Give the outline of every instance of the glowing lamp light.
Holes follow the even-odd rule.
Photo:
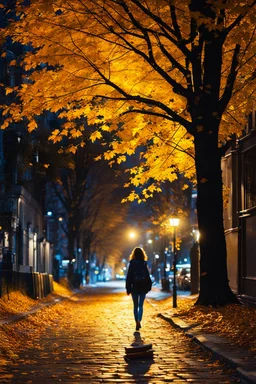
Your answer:
[[[200,234],[198,229],[193,229],[192,231],[194,239],[196,242],[199,242]]]
[[[180,219],[178,218],[170,218],[170,225],[174,227],[177,227],[179,224]]]
[[[135,239],[136,237],[136,233],[133,231],[132,230],[129,234],[130,239]]]

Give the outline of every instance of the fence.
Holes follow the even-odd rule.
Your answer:
[[[18,272],[14,271],[3,263],[0,266],[0,297],[7,295],[13,291],[20,291],[34,299],[38,299],[42,298],[46,296],[53,291],[53,276],[46,273],[31,272],[29,273]]]

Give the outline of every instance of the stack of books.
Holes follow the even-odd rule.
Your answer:
[[[140,344],[142,345],[137,345],[129,347],[125,347],[125,357],[124,355],[125,360],[141,359],[148,358],[153,358],[153,353],[152,344]]]

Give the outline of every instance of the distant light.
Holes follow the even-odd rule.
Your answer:
[[[153,243],[153,240],[152,239],[148,239],[148,243],[151,244]]]
[[[75,263],[76,260],[74,259],[76,258],[72,259],[72,263]]]
[[[134,239],[136,237],[136,233],[133,231],[132,230],[129,234],[130,239]]]
[[[87,265],[89,262],[89,260],[86,260]]]
[[[160,256],[157,254],[155,254],[155,258],[158,259],[159,259]]]
[[[186,263],[187,262],[187,258],[184,258],[184,262]]]
[[[192,232],[194,239],[196,242],[199,242],[200,234],[198,229],[193,229]]]
[[[47,216],[52,216],[53,215],[52,211],[47,211]]]
[[[170,225],[174,227],[177,227],[179,224],[179,218],[170,218]]]
[[[35,162],[38,163],[39,163],[39,156],[37,152],[35,155]]]
[[[80,253],[81,252],[81,248],[78,248],[78,252]]]
[[[58,219],[59,222],[62,222],[64,220],[62,219],[64,218],[60,217]]]

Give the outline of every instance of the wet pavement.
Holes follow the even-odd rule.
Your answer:
[[[75,299],[68,299],[47,310],[51,320],[50,326],[37,330],[31,330],[29,334],[29,340],[25,340],[22,348],[17,352],[17,356],[1,367],[0,383],[86,383],[90,384],[107,383],[137,383],[141,384],[182,383],[207,384],[244,383],[229,366],[215,360],[211,353],[207,352],[177,329],[159,316],[159,311],[150,302],[145,302],[141,332],[136,332],[133,318],[131,297],[126,295],[123,288],[119,285],[110,283],[97,286],[87,286],[82,294],[77,295]],[[153,359],[135,360],[128,362],[124,359],[125,348],[138,343],[152,343],[154,352]],[[161,293],[156,294],[154,290],[149,296],[151,301],[160,297]],[[39,318],[43,316],[45,309],[33,315]]]

